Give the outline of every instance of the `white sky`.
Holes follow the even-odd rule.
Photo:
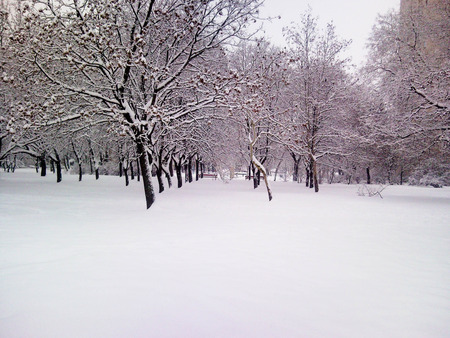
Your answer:
[[[321,27],[325,27],[326,23],[333,21],[336,27],[337,34],[344,39],[351,39],[352,43],[347,52],[352,58],[353,63],[360,64],[365,60],[365,45],[371,31],[373,25],[378,14],[383,14],[392,9],[398,9],[400,5],[400,0],[265,0],[264,7],[260,10],[263,17],[272,17],[281,16],[281,20],[274,19],[271,23],[267,21],[264,25],[265,34],[275,45],[284,46],[284,39],[282,33],[282,28],[290,25],[291,22],[299,22],[301,14],[306,11],[309,5],[311,6],[313,15],[319,17],[319,22]]]

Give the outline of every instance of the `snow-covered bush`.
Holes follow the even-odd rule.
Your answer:
[[[412,172],[410,176],[408,181],[410,185],[415,185],[439,187],[448,186],[450,185],[450,167],[448,164],[440,162],[434,159],[429,160],[424,162]]]

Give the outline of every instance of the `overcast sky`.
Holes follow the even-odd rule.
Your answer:
[[[284,46],[284,39],[282,33],[282,28],[289,25],[292,22],[300,22],[300,16],[310,5],[314,16],[318,16],[321,27],[332,21],[335,24],[338,35],[346,39],[350,39],[353,41],[347,53],[352,57],[353,63],[360,64],[365,58],[364,47],[378,13],[384,14],[391,9],[398,9],[400,5],[400,0],[265,0],[265,4],[260,13],[265,17],[270,16],[270,17],[281,16],[281,20],[273,20],[271,23],[267,22],[264,24],[265,34],[275,45]]]

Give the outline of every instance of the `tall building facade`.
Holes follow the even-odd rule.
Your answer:
[[[400,7],[400,12],[402,19],[402,25],[409,42],[417,44],[417,46],[426,57],[440,63],[447,62],[450,56],[450,0],[401,0]]]

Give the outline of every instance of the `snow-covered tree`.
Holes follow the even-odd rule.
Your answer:
[[[390,153],[396,154],[390,162],[398,166],[402,182],[404,173],[412,170],[417,165],[430,158],[440,159],[448,165],[449,125],[450,103],[449,95],[450,81],[450,59],[448,49],[450,38],[449,10],[448,6],[436,8],[437,4],[429,2],[405,9],[402,13],[392,12],[379,17],[372,33],[369,44],[371,55],[366,69],[371,77],[370,85],[374,87],[385,103],[382,113],[371,116],[370,122],[374,127],[374,136],[385,142],[384,146],[391,149]]]
[[[310,10],[303,14],[299,25],[286,29],[285,34],[290,45],[290,72],[289,85],[284,98],[284,108],[287,112],[286,124],[289,130],[286,142],[295,162],[301,155],[305,160],[306,168],[311,187],[317,192],[319,188],[317,162],[325,156],[340,153],[340,140],[343,136],[345,130],[344,121],[346,120],[344,103],[351,85],[351,80],[346,71],[347,60],[341,57],[341,52],[345,49],[349,42],[340,40],[336,35],[334,26],[330,23],[322,33],[317,26],[317,20]]]
[[[225,43],[241,37],[244,29],[257,13],[261,0],[225,1],[164,0],[131,1],[127,0],[43,1],[35,0],[32,5],[22,11],[26,24],[14,34],[15,46],[28,67],[39,70],[49,84],[46,89],[57,101],[75,98],[83,107],[61,111],[63,120],[77,119],[83,114],[105,117],[120,125],[135,143],[142,173],[147,206],[151,206],[155,198],[151,178],[151,155],[168,125],[190,114],[215,106],[218,99],[223,94],[220,90],[220,74],[211,74],[202,66],[200,61],[212,59],[217,49]],[[191,96],[183,95],[184,101],[181,106],[178,101],[181,92],[185,93],[190,90],[196,94]],[[19,49],[26,42],[26,50]],[[210,86],[214,80],[219,86]]]

